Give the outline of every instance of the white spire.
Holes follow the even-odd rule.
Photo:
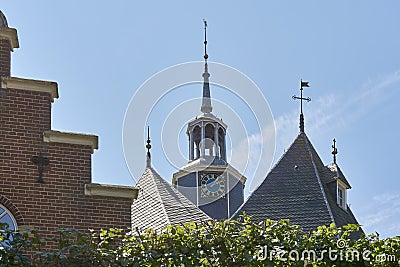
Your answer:
[[[210,74],[208,72],[208,65],[207,61],[208,57],[207,50],[207,22],[206,20],[203,20],[204,24],[204,31],[205,35],[204,36],[204,49],[205,53],[204,54],[205,64],[203,76],[203,81],[204,79],[203,86],[203,92],[202,101],[201,112],[206,113],[210,113],[212,112],[211,99],[209,81]]]

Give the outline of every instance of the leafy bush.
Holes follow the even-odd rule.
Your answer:
[[[339,228],[333,225],[321,227],[307,234],[298,226],[290,224],[288,220],[273,221],[269,220],[259,223],[253,222],[251,218],[245,215],[236,220],[211,221],[200,224],[190,223],[174,226],[167,226],[161,233],[150,229],[143,231],[136,229],[130,231],[114,228],[86,233],[82,233],[67,229],[60,229],[57,238],[50,240],[43,240],[35,229],[18,232],[12,232],[3,227],[0,234],[0,266],[399,266],[400,254],[400,236],[382,239],[376,234],[366,236],[362,234],[357,240],[351,237],[360,233],[358,225],[349,225]],[[54,247],[44,246],[53,241]]]

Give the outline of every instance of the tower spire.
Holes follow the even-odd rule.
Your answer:
[[[210,92],[209,79],[210,75],[208,72],[208,66],[207,59],[208,61],[207,46],[207,21],[203,19],[204,27],[204,57],[205,63],[203,77],[203,94],[202,99],[201,112],[206,113],[210,113],[212,112],[211,99]]]
[[[151,155],[150,151],[151,147],[151,143],[149,130],[149,126],[148,125],[147,134],[147,142],[146,146],[145,146],[147,150],[146,163],[146,167],[149,168],[151,167]]]
[[[336,164],[336,156],[338,153],[338,151],[336,145],[336,139],[333,139],[333,144],[332,146],[333,150],[332,152],[334,164]]]
[[[309,87],[309,82],[306,82],[301,80],[300,93],[301,91],[300,97],[298,97],[294,95],[291,97],[295,100],[300,100],[301,105],[300,106],[300,126],[299,124],[300,132],[303,133],[304,133],[304,123],[303,106],[303,100],[304,100],[310,103],[311,99],[310,97],[304,98],[303,95],[303,87]]]
[[[203,20],[204,26],[204,55],[205,63],[207,63],[208,56],[207,51],[207,25],[208,27],[207,22],[204,18]]]

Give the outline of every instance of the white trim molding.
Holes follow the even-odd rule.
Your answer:
[[[198,159],[194,161],[185,166],[177,172],[173,174],[172,183],[174,184],[178,179],[191,173],[198,172],[206,171],[207,172],[217,172],[228,173],[232,175],[241,181],[243,185],[246,183],[247,179],[245,176],[240,173],[240,172],[230,165],[221,165],[203,164],[205,163],[200,161],[203,159]]]
[[[10,44],[11,51],[14,51],[14,48],[19,48],[19,42],[17,32],[17,30],[13,28],[4,28],[0,29],[0,39],[5,39],[9,40]]]
[[[52,142],[56,143],[73,144],[87,146],[91,148],[92,154],[96,148],[97,150],[98,148],[98,136],[90,134],[75,133],[67,132],[56,131],[50,130],[51,131],[47,131],[43,132],[43,138],[44,142]]]
[[[90,196],[98,196],[111,197],[124,198],[133,199],[131,200],[137,199],[139,189],[135,187],[131,186],[114,185],[104,184],[91,183],[89,184],[85,184],[84,191],[85,189],[85,195]]]
[[[1,213],[0,214],[0,221],[1,219],[1,218],[7,215],[8,215],[11,220],[13,224],[12,226],[10,225],[9,224],[10,229],[12,227],[11,231],[12,230],[18,230],[18,226],[15,218],[11,211],[9,210],[4,206],[0,204],[0,208],[4,211]]]
[[[345,210],[347,210],[347,185],[340,180],[338,178],[337,183],[337,202],[338,206]],[[342,193],[342,204],[341,206],[339,192],[340,190]]]
[[[51,102],[54,102],[54,99],[59,97],[58,90],[58,84],[55,82],[38,80],[18,78],[19,77],[1,77],[1,88],[12,89],[30,91],[38,92],[42,92],[49,93],[51,97]]]

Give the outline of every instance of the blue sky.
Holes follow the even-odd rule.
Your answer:
[[[297,93],[300,78],[310,81],[311,87],[304,92],[314,100],[305,104],[306,132],[325,164],[332,162],[331,151],[332,138],[336,138],[339,152],[338,163],[352,186],[348,198],[354,213],[367,232],[378,232],[387,237],[400,234],[400,187],[398,165],[400,146],[398,138],[400,129],[398,115],[400,110],[396,93],[400,92],[400,37],[398,33],[400,3],[396,1],[261,1],[234,3],[230,1],[203,1],[199,2],[175,1],[154,2],[146,1],[34,1],[4,0],[0,7],[6,16],[10,26],[18,30],[20,46],[12,55],[12,76],[58,81],[60,97],[53,105],[52,129],[98,134],[100,138],[100,149],[93,155],[93,178],[96,183],[134,184],[125,163],[122,145],[122,128],[125,112],[132,96],[142,83],[157,72],[179,63],[202,60],[203,48],[202,18],[207,18],[209,27],[208,35],[210,60],[228,65],[239,70],[256,83],[269,103],[277,127],[275,162],[298,134],[298,104],[290,97]],[[157,133],[154,129],[154,165],[163,176],[170,180],[172,170],[168,167],[157,166]],[[144,154],[143,147],[133,147],[132,149]],[[196,97],[200,96],[200,86],[198,92],[192,89]],[[138,164],[138,168],[144,168],[144,160]]]

